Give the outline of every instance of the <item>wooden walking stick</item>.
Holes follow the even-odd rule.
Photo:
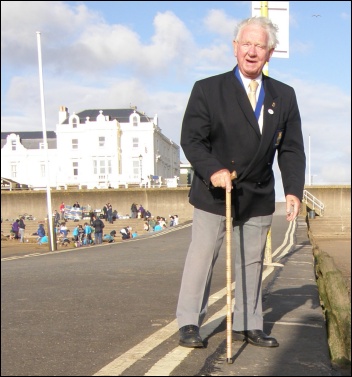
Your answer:
[[[226,192],[226,272],[227,294],[227,363],[233,364],[232,351],[232,265],[231,261],[232,237],[233,230],[232,229],[231,203],[231,192]],[[235,170],[231,174],[231,180],[237,178],[237,174]]]

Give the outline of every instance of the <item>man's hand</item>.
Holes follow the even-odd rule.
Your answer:
[[[221,187],[226,189],[226,192],[231,192],[232,188],[232,179],[235,177],[232,177],[230,172],[227,169],[223,169],[216,172],[210,177],[211,183],[212,183],[214,187]]]
[[[300,209],[300,204],[301,206],[300,199],[293,195],[287,195],[286,198],[286,217],[287,221],[292,221],[298,216]]]

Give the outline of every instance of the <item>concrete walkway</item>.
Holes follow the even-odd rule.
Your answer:
[[[222,345],[219,354],[218,360],[210,374],[214,376],[351,376],[351,369],[350,364],[343,367],[332,365],[329,350],[329,345],[325,319],[321,304],[315,273],[314,259],[311,245],[307,232],[307,225],[304,217],[299,217],[296,235],[296,245],[285,258],[280,260],[284,267],[276,267],[276,275],[271,286],[264,296],[263,308],[264,312],[264,331],[277,338],[280,344],[279,348],[267,348],[255,347],[244,342],[232,342],[233,364],[227,362],[227,354],[226,341]],[[351,258],[350,253],[350,241],[330,240],[324,244],[325,250],[336,256],[337,266],[342,268],[345,272],[346,279],[350,281]]]
[[[200,371],[200,375],[223,376],[351,376],[351,369],[350,364],[343,368],[332,365],[329,350],[328,334],[315,274],[315,264],[311,241],[308,236],[308,229],[305,217],[299,216],[297,226],[295,245],[285,257],[280,260],[284,267],[275,267],[274,276],[272,283],[264,294],[263,308],[264,312],[264,332],[276,337],[280,344],[278,348],[267,348],[255,347],[244,342],[233,342],[232,346],[233,364],[227,363],[227,357],[226,340],[219,345],[216,357],[206,371]],[[351,287],[351,248],[350,237],[330,238],[317,238],[318,246],[332,257],[336,265],[336,269],[341,270],[346,283],[346,293]],[[1,250],[2,257],[6,256],[6,246],[10,245],[10,241],[4,241]],[[314,226],[310,226],[310,231],[314,232]],[[350,340],[350,331],[348,335]]]

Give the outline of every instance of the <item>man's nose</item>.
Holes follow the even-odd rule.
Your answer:
[[[249,49],[248,50],[248,55],[252,56],[256,56],[256,49],[255,45],[250,45]]]

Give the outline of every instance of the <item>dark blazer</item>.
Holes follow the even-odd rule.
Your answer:
[[[264,75],[262,83],[265,91],[262,134],[243,85],[234,74],[234,70],[226,73],[198,81],[194,84],[184,116],[181,134],[181,145],[187,158],[195,172],[188,200],[194,207],[214,214],[225,215],[225,189],[213,187],[210,181],[211,174],[225,168],[231,172],[235,169],[239,178],[235,180],[232,195],[232,210],[238,220],[251,217],[269,215],[275,211],[275,184],[272,166],[276,151],[278,152],[278,162],[281,173],[285,195],[290,193],[302,199],[305,176],[305,157],[300,115],[294,90],[289,86]]]

